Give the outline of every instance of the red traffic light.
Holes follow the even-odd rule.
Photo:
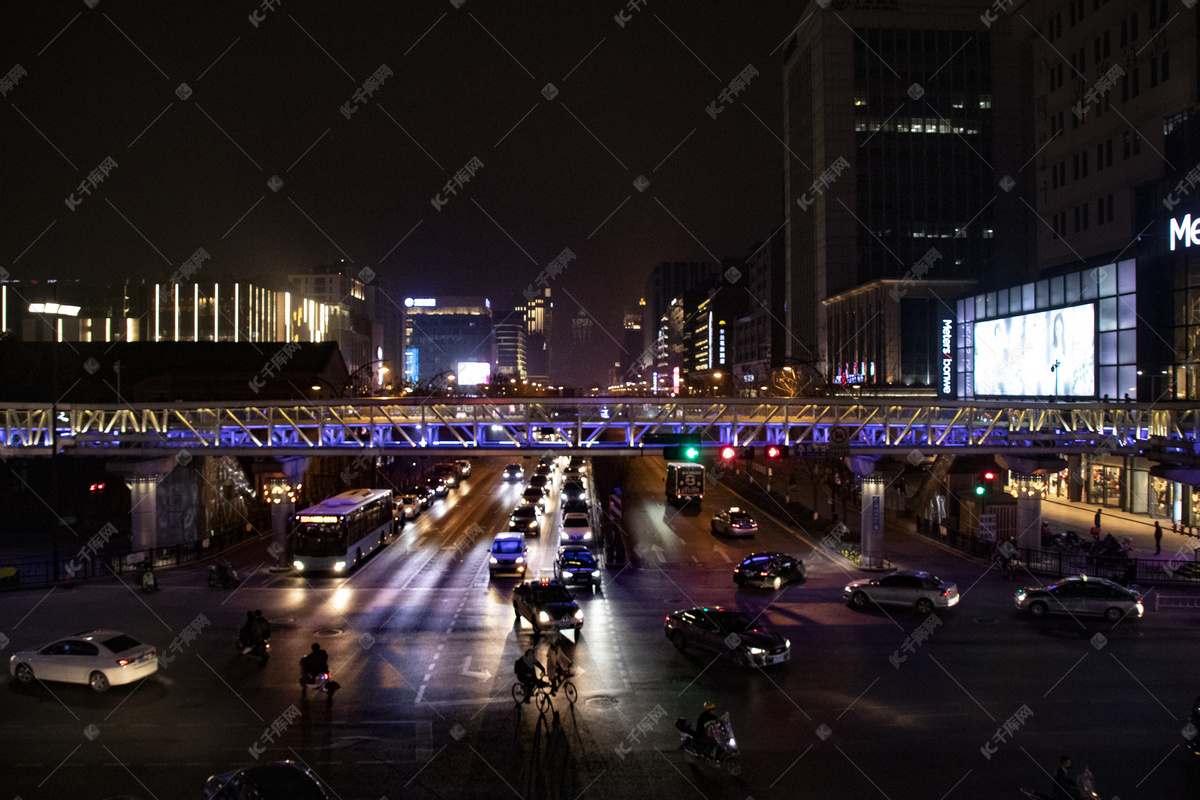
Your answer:
[[[726,446],[721,449],[720,456],[723,460],[733,460],[736,456],[736,451],[734,447],[730,446]]]
[[[772,445],[765,448],[765,454],[767,459],[778,459],[781,455],[781,449],[777,446]]]
[[[995,479],[996,475],[993,471],[987,471],[982,475],[986,481],[991,481]]]

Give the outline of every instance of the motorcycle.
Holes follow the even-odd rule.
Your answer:
[[[1073,787],[1063,787],[1074,789],[1075,796],[1082,800],[1099,800],[1099,795],[1094,789],[1094,781],[1090,769],[1085,767],[1083,773],[1077,778]],[[1023,796],[1032,800],[1055,800],[1055,796],[1023,788],[1020,790]]]
[[[690,761],[701,760],[715,767],[726,769],[731,775],[739,775],[741,770],[739,759],[740,752],[733,734],[728,712],[717,720],[708,724],[704,733],[697,733],[687,722],[685,718],[678,718],[675,725],[681,736],[681,748]]]
[[[148,594],[157,590],[157,581],[148,559],[137,564],[138,577],[143,592]]]
[[[230,562],[223,560],[217,564],[208,566],[208,586],[215,588],[236,588],[240,583],[236,569]]]
[[[1083,539],[1073,532],[1069,531],[1065,531],[1055,537],[1055,547],[1062,551],[1079,553],[1088,552],[1090,547]]]
[[[311,689],[315,692],[324,692],[330,700],[336,690],[340,688],[341,685],[331,679],[331,673],[327,671],[315,676],[309,674],[301,666],[300,684],[302,688],[302,692],[306,694],[307,690]]]
[[[264,663],[270,658],[270,645],[269,640],[261,640],[250,643],[245,642],[240,636],[236,643],[236,648],[240,655],[250,655],[258,658]]]

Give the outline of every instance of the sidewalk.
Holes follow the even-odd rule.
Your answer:
[[[1193,550],[1200,547],[1200,541],[1195,537],[1172,531],[1170,520],[1158,520],[1162,524],[1163,534],[1160,556],[1155,554],[1154,529],[1154,520],[1147,517],[1104,507],[1101,517],[1102,535],[1111,533],[1118,541],[1128,536],[1132,542],[1134,558],[1167,561],[1183,559],[1194,560]],[[1055,533],[1065,530],[1072,531],[1088,540],[1097,507],[1079,503],[1074,503],[1056,498],[1047,498],[1042,500],[1042,517]]]

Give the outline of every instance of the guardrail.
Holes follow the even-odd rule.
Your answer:
[[[1127,558],[1017,547],[1014,556],[1017,567],[1024,567],[1033,572],[1059,577],[1082,574],[1119,580],[1123,579],[1131,563],[1134,569],[1132,582],[1138,584],[1161,584],[1200,587],[1200,563],[1195,561]],[[976,557],[991,559],[995,552],[995,544],[950,528],[943,535],[941,525],[918,517],[916,529],[918,533]]]
[[[1162,609],[1200,609],[1200,597],[1188,596],[1165,596],[1160,593],[1155,593],[1155,611]]]
[[[116,551],[97,553],[88,557],[30,558],[7,559],[0,552],[0,589],[42,588],[52,585],[70,585],[96,578],[120,577],[129,574],[136,574],[139,564],[149,561],[154,569],[174,567],[197,562],[216,556],[225,550],[248,539],[270,539],[270,517],[264,516],[250,522],[250,530],[243,524],[220,531],[204,539],[147,550],[123,552]]]

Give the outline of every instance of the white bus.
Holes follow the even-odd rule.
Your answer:
[[[341,493],[303,511],[296,515],[295,539],[293,567],[300,572],[330,571],[339,573],[351,570],[373,551],[383,546],[395,528],[392,490],[359,489]]]

